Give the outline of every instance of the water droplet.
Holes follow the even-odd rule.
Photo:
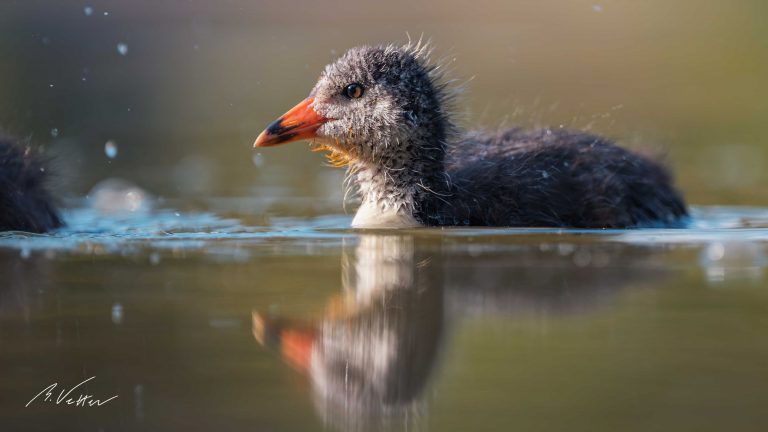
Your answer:
[[[31,256],[31,250],[28,248],[22,248],[20,252],[20,256],[21,258],[26,260],[27,259]]]
[[[89,6],[85,6],[83,10],[84,15],[86,16],[90,16],[92,15],[94,11],[93,7]]]
[[[123,321],[124,316],[122,304],[118,303],[114,303],[111,309],[111,318],[113,323],[117,325],[120,325]]]
[[[128,211],[135,212],[141,208],[143,204],[145,196],[142,191],[138,190],[131,190],[125,194],[125,201]]]
[[[122,42],[117,44],[117,50],[119,54],[123,56],[127,55],[128,51],[128,45]]]
[[[106,142],[104,150],[105,150],[105,153],[108,158],[113,159],[117,156],[118,152],[118,147],[117,145],[114,141],[110,140]]]
[[[50,132],[51,136],[54,138],[58,137],[59,133],[59,129],[57,128],[52,128]]]
[[[596,4],[592,6],[593,11],[600,13],[604,10],[602,5]]]
[[[100,182],[92,188],[88,195],[93,208],[104,214],[121,214],[125,215],[134,214],[141,215],[151,210],[152,206],[152,197],[145,191],[139,187],[129,182],[118,179],[107,179]]]
[[[254,165],[258,168],[262,167],[264,163],[264,159],[262,154],[260,153],[254,153],[252,157],[252,161]]]
[[[110,13],[105,11],[103,14],[104,16],[108,16],[109,14]]]
[[[49,88],[54,88],[54,84],[49,84]]]
[[[549,174],[547,171],[543,171],[541,172],[542,178],[546,179],[549,178],[550,175]]]

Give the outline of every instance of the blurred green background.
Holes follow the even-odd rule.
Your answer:
[[[251,143],[265,125],[308,94],[322,67],[352,45],[400,42],[422,34],[434,41],[437,57],[447,56],[453,70],[450,76],[469,82],[460,106],[462,124],[468,127],[531,126],[566,126],[606,134],[633,148],[645,147],[665,153],[691,203],[761,205],[768,203],[768,166],[768,25],[768,4],[762,1],[665,0],[623,1],[505,1],[383,2],[290,0],[265,2],[245,0],[135,1],[3,0],[0,7],[0,124],[5,131],[44,146],[56,159],[59,189],[67,196],[83,196],[99,179],[124,177],[159,195],[170,197],[260,195],[341,199],[341,172],[323,167],[322,157],[299,144],[253,153]],[[114,159],[105,156],[104,145],[110,139],[119,146]]]

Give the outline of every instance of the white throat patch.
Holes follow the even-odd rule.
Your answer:
[[[414,216],[405,212],[394,209],[382,209],[373,202],[364,202],[358,210],[352,222],[352,228],[410,228],[422,226]]]

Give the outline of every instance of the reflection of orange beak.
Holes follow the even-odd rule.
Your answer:
[[[316,332],[310,329],[285,329],[281,334],[281,353],[285,361],[302,371],[308,371],[311,363],[312,350],[315,340]]]
[[[259,147],[267,147],[304,139],[310,139],[316,137],[316,131],[322,124],[330,120],[318,114],[311,105],[314,100],[314,97],[308,97],[294,107],[268,126],[258,137],[254,143],[254,148]]]
[[[280,351],[283,360],[300,371],[308,371],[311,360],[312,350],[317,334],[315,328],[306,324],[293,323],[282,320],[270,319],[255,311],[252,313],[253,327],[253,335],[258,342],[268,348]]]

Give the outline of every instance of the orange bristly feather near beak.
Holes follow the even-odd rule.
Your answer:
[[[352,160],[352,156],[348,154],[321,142],[313,141],[310,144],[310,150],[314,152],[327,151],[326,157],[330,166],[337,168],[342,168],[348,166]]]

